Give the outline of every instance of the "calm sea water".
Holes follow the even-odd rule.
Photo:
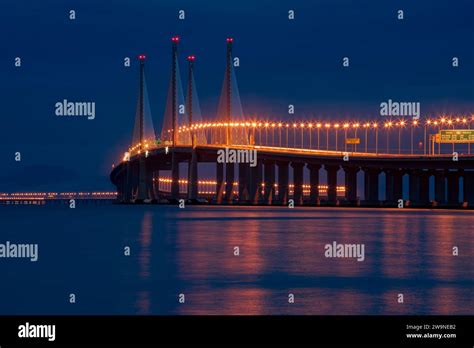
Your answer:
[[[474,213],[465,211],[383,210],[333,208],[229,207],[194,206],[182,209],[172,206],[144,206],[80,205],[73,209],[56,206],[0,206],[0,243],[39,243],[39,259],[36,263],[23,259],[0,259],[0,314],[474,314]],[[365,247],[365,261],[324,257],[324,246],[334,241],[341,243],[363,243]],[[452,256],[453,245],[459,247],[459,257]],[[68,303],[71,292],[76,295],[76,304]],[[179,293],[185,294],[185,304],[178,303]],[[130,246],[131,256],[124,256],[124,246]],[[288,304],[289,293],[295,294],[295,303]],[[404,294],[404,304],[396,302],[399,293]],[[233,255],[236,245],[240,250],[240,256]]]

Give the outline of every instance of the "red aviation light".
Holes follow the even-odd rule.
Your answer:
[[[139,60],[145,60],[146,58],[146,56],[142,54],[138,56]]]
[[[229,43],[233,42],[233,38],[230,37],[225,40]]]
[[[171,38],[172,43],[173,42],[177,42],[175,43],[179,42],[179,37],[177,36],[175,36]]]
[[[186,58],[190,61],[195,61],[195,56],[193,55],[191,55]]]

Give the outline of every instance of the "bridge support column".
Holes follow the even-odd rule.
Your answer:
[[[279,192],[278,196],[279,200],[282,205],[287,205],[288,201],[289,191],[289,163],[287,162],[277,162],[278,170],[278,192]]]
[[[446,203],[446,193],[445,176],[445,172],[443,171],[435,171],[434,177],[435,179],[435,200],[438,204],[442,204]]]
[[[364,168],[364,180],[365,188],[364,186],[365,199],[366,203],[371,204],[379,204],[379,176],[380,170],[375,168]]]
[[[249,164],[247,163],[239,163],[238,167],[239,175],[238,189],[239,195],[238,200],[239,198],[239,203],[247,203],[249,200],[248,182],[249,178]]]
[[[308,164],[307,167],[309,168],[310,174],[310,200],[311,204],[318,204],[319,206],[319,171],[322,165],[318,164]]]
[[[409,199],[411,204],[412,204],[420,202],[420,176],[418,171],[414,170],[413,170],[409,172]]]
[[[146,167],[145,158],[144,156],[140,155],[139,161],[138,176],[138,190],[137,194],[136,201],[141,202],[142,202],[147,199],[148,199],[148,191]]]
[[[254,167],[250,167],[250,175],[249,179],[250,191],[249,189],[251,203],[253,204],[257,204],[259,203],[261,199],[261,195],[262,171],[262,163],[261,161],[257,161],[257,165]]]
[[[345,197],[347,201],[353,204],[357,202],[357,174],[360,168],[356,167],[352,167],[346,166],[342,168],[345,170]]]
[[[193,149],[191,158],[188,165],[188,198],[194,200],[198,198],[198,163],[196,151],[197,150]]]
[[[131,186],[131,202],[135,202],[138,198],[139,190],[139,165],[136,163],[133,164],[135,165],[131,165],[131,171],[132,171],[130,184]]]
[[[397,203],[399,199],[402,199],[402,180],[403,174],[401,170],[397,169],[390,169],[385,171],[386,183],[386,201],[393,204]]]
[[[225,188],[224,181],[224,164],[222,163],[216,162],[216,201],[217,205],[222,203],[223,193]]]
[[[159,200],[160,196],[159,189],[159,181],[160,175],[159,170],[157,170],[153,172],[153,188],[154,196],[156,200]]]
[[[293,189],[294,194],[293,194],[295,205],[302,205],[303,203],[303,173],[304,163],[302,163],[292,162],[293,174],[293,183],[294,185]]]
[[[474,204],[474,172],[472,171],[464,171],[463,176],[463,202],[467,202],[468,206],[473,206]]]
[[[154,200],[156,198],[154,190],[154,173],[152,170],[148,170],[146,173],[146,199]]]
[[[132,166],[129,160],[126,165],[125,184],[124,182],[123,194],[124,202],[128,203],[131,202],[133,196],[132,195],[132,170],[133,170]]]
[[[265,161],[264,164],[264,198],[265,204],[272,205],[273,200],[275,195],[275,162],[273,161]]]
[[[386,181],[385,192],[385,199],[386,203],[391,203],[392,205],[395,201],[394,186],[394,175],[393,170],[389,169],[385,171],[385,177]]]
[[[403,199],[403,178],[404,172],[401,170],[397,170],[399,171],[394,172],[394,179],[393,183],[394,189],[393,188],[394,198],[397,203],[398,201]]]
[[[126,174],[122,174],[118,182],[120,184],[118,185],[117,186],[117,201],[119,202],[123,202],[124,200],[124,191],[126,179]]]
[[[225,198],[226,202],[230,204],[231,203],[233,202],[234,190],[234,177],[235,179],[234,170],[234,163],[226,163],[226,179],[225,194]]]
[[[179,187],[180,172],[179,171],[179,161],[176,154],[175,153],[173,149],[172,157],[172,161],[171,180],[172,180],[171,187],[171,198],[174,199],[178,200],[180,192]]]
[[[446,174],[447,178],[448,188],[448,204],[454,206],[459,204],[459,173],[456,171],[448,171]]]
[[[327,193],[328,203],[332,204],[336,204],[337,202],[337,174],[339,167],[339,165],[325,165],[325,168],[327,172]]]
[[[429,203],[429,179],[430,175],[428,171],[423,171],[421,172],[420,173],[420,196],[419,194],[420,202],[421,204],[426,205]]]

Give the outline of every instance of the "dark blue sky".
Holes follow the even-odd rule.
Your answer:
[[[244,112],[277,119],[287,119],[287,106],[294,103],[296,110],[295,119],[318,117],[329,119],[378,118],[380,103],[388,99],[421,102],[422,116],[436,113],[471,114],[474,110],[474,1],[467,0],[370,1],[366,0],[276,1],[164,1],[128,0],[102,1],[2,0],[0,4],[0,98],[2,114],[0,145],[1,164],[0,191],[39,190],[102,190],[112,188],[108,176],[112,163],[117,161],[131,140],[137,94],[138,76],[136,60],[130,68],[123,68],[123,57],[147,53],[147,81],[155,127],[161,127],[170,67],[170,36],[180,35],[181,71],[189,52],[198,56],[195,76],[204,117],[212,117],[216,111],[225,65],[225,37],[234,36],[234,54],[240,58],[241,66],[236,70]],[[62,118],[55,116],[54,104],[64,99],[75,101],[92,101],[96,103],[96,118],[92,121],[82,118]],[[350,57],[351,68],[343,68],[340,61],[345,56]],[[460,67],[454,70],[450,64],[453,56],[459,57]],[[405,21],[396,20],[397,9],[404,9]],[[70,9],[76,10],[77,19],[71,22],[67,16]],[[290,22],[287,17],[289,8],[296,11],[296,19]],[[178,20],[178,9],[186,10],[186,21]],[[22,68],[14,68],[14,59],[22,57]],[[16,150],[22,153],[22,162],[13,161]]]

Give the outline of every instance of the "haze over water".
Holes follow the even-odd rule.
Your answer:
[[[36,263],[25,259],[0,259],[1,288],[0,293],[0,314],[474,314],[474,265],[472,212],[465,211],[394,209],[249,207],[191,206],[181,210],[174,206],[143,206],[79,205],[74,209],[58,206],[0,206],[0,243],[39,243],[39,258]],[[354,258],[325,258],[324,246],[333,242],[365,244],[365,261],[359,262]],[[124,246],[131,246],[131,256],[124,256]],[[459,246],[459,256],[452,256],[452,246]],[[288,293],[295,294],[295,303],[288,304]],[[70,293],[76,294],[76,304],[69,304]],[[404,304],[397,303],[398,293],[404,293]],[[185,294],[185,304],[178,303],[179,293]],[[234,246],[240,247],[240,256],[234,256]]]

